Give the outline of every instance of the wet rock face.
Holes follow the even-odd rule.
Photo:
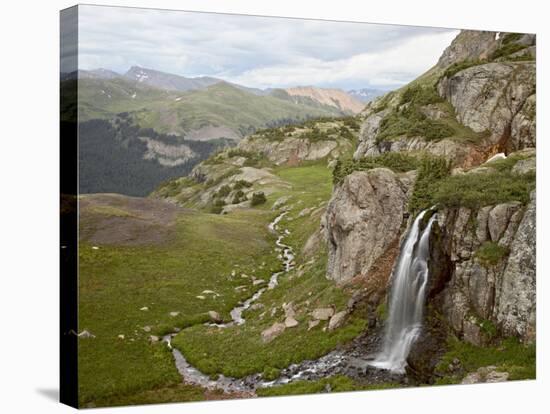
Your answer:
[[[368,276],[369,271],[377,259],[384,254],[394,240],[399,237],[408,199],[408,194],[413,180],[403,179],[389,169],[377,168],[367,171],[357,171],[346,177],[341,184],[335,190],[327,208],[325,229],[329,247],[329,257],[327,277],[339,282],[348,280],[358,275]]]
[[[491,323],[505,336],[516,336],[527,342],[534,340],[536,303],[535,299],[536,285],[536,268],[535,193],[533,192],[531,201],[526,207],[516,203],[507,203],[484,207],[476,211],[464,208],[456,210],[445,210],[439,213],[439,223],[443,236],[440,240],[441,255],[451,262],[450,277],[444,288],[435,298],[434,302],[440,306],[440,310],[452,329],[466,340],[480,346],[489,340],[486,329]],[[487,243],[500,246],[501,256],[493,258],[491,264],[479,258],[480,249]],[[434,263],[435,269],[439,265]]]
[[[440,95],[451,103],[456,112],[457,120],[477,132],[490,131],[489,144],[501,144],[503,149],[510,151],[535,146],[535,125],[534,112],[536,71],[534,62],[492,62],[463,70],[448,78],[443,78],[438,84],[438,91]]]

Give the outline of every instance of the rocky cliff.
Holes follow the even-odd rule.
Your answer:
[[[500,333],[506,336],[516,336],[527,342],[535,340],[536,279],[535,264],[536,240],[536,205],[535,194],[533,190],[530,202],[525,206],[516,201],[486,206],[476,210],[467,208],[445,209],[439,212],[440,239],[433,245],[444,251],[435,253],[432,262],[433,274],[438,274],[438,268],[449,268],[451,273],[441,276],[448,279],[445,288],[433,299],[440,302],[440,310],[456,334],[478,346],[490,341],[493,335]]]
[[[535,339],[535,239],[535,193],[534,189],[536,130],[535,36],[522,34],[463,31],[444,52],[436,66],[409,85],[369,103],[361,115],[363,119],[354,158],[363,171],[352,172],[336,185],[326,213],[325,226],[329,249],[327,278],[346,283],[357,276],[366,281],[381,277],[377,261],[391,259],[394,264],[397,253],[391,246],[399,242],[412,218],[407,215],[410,210],[411,196],[426,203],[436,199],[437,222],[432,231],[429,297],[430,309],[441,317],[444,324],[460,338],[478,345],[488,344],[495,336],[515,336],[528,343]],[[442,157],[448,160],[452,171],[447,178],[415,183],[416,173],[399,174],[386,169],[368,169],[369,162],[375,166],[382,154],[400,153],[410,157]],[[383,277],[389,290],[392,269],[386,266]],[[486,162],[496,154],[500,162]]]
[[[436,66],[409,85],[369,103],[362,114],[365,120],[361,129],[359,144],[354,155],[356,159],[393,151],[425,151],[434,155],[445,155],[457,166],[469,167],[480,163],[490,155],[500,152],[508,152],[535,146],[535,104],[536,100],[535,41],[534,35],[472,31],[462,31],[444,52]]]

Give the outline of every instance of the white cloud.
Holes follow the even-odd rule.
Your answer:
[[[94,6],[80,6],[79,13],[80,23],[79,32],[80,68],[87,69],[103,67],[124,73],[133,64],[187,76],[210,75],[241,83],[248,86],[271,87],[311,84],[346,88],[367,86],[394,87],[409,81],[433,65],[443,50],[458,32],[454,30],[414,27],[276,18]]]

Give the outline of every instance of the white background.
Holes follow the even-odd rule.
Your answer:
[[[58,108],[58,11],[75,3],[59,0],[37,1],[8,0],[2,3],[0,31],[0,110],[2,124],[0,128],[0,278],[0,411],[6,413],[64,413],[73,409],[57,404],[58,384]],[[548,412],[550,388],[547,350],[548,329],[544,329],[548,314],[544,308],[548,295],[547,275],[549,260],[547,237],[548,222],[543,215],[548,204],[548,129],[544,114],[548,115],[548,78],[550,71],[548,66],[549,12],[544,10],[545,1],[518,0],[510,1],[455,0],[451,1],[391,0],[382,1],[344,0],[325,2],[310,0],[156,0],[112,1],[108,4],[328,19],[537,33],[538,121],[538,380],[519,383],[434,387],[430,388],[232,401],[147,406],[101,410],[102,413],[119,412],[146,413],[168,412],[205,413],[293,412],[361,413],[406,411],[428,413],[529,413]]]

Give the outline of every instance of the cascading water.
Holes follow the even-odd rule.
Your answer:
[[[420,233],[420,223],[428,210],[424,210],[416,218],[407,236],[399,257],[393,281],[390,299],[389,316],[387,322],[383,350],[370,365],[397,373],[405,373],[406,361],[412,345],[421,332],[423,312],[428,275],[429,239],[431,228],[435,218],[435,213],[430,219],[424,230]]]

